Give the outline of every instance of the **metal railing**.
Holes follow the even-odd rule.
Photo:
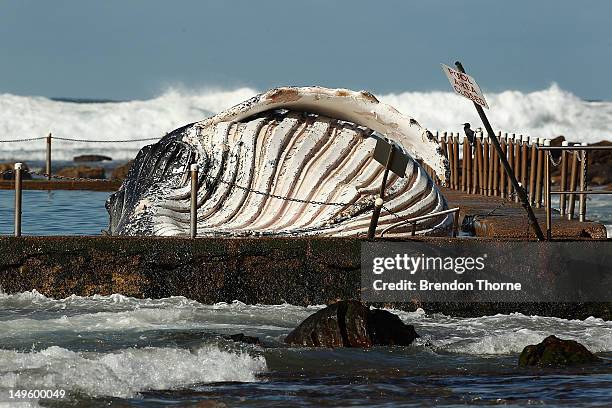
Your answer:
[[[612,146],[587,146],[586,144],[569,146],[565,141],[563,146],[542,146],[538,149],[545,154],[544,166],[546,221],[546,236],[549,241],[552,237],[552,206],[551,199],[552,195],[560,195],[560,215],[567,216],[568,220],[573,218],[575,203],[575,195],[579,195],[579,221],[582,222],[586,221],[586,199],[587,195],[612,195],[612,191],[600,190],[588,190],[587,183],[588,160],[587,151],[612,151]],[[562,155],[560,159],[562,166],[561,171],[560,190],[552,191],[551,164],[553,164],[552,151],[561,151]],[[572,152],[571,168],[569,172],[569,186],[567,176],[568,176],[567,161],[568,152]],[[577,178],[579,179],[579,190],[574,190],[576,186]],[[580,160],[580,171],[577,164]]]
[[[458,208],[449,209],[433,213],[406,219],[403,221],[389,226],[382,230],[379,237],[383,238],[384,234],[392,230],[408,224],[412,224],[411,236],[416,236],[416,227],[418,222],[439,216],[448,214],[453,213],[453,225],[452,236],[456,238],[458,231],[458,223],[460,207],[456,207]]]
[[[63,141],[82,143],[128,143],[133,142],[156,141],[160,139],[159,137],[151,138],[128,139],[114,140],[76,139],[78,138],[55,137],[50,132],[47,136],[30,138],[10,139],[1,139],[0,143],[20,143],[41,140],[45,140],[45,172],[48,180],[51,180],[52,158],[52,139]]]
[[[107,181],[111,180],[75,178],[52,175],[26,170],[22,163],[15,163],[13,170],[0,172],[0,176],[6,174],[10,174],[14,179],[15,202],[14,207],[14,236],[18,237],[21,236],[23,179],[23,174],[29,174],[63,180],[67,179],[74,180],[86,180],[94,182]],[[197,199],[199,174],[199,169],[197,164],[192,164],[188,169],[190,189],[189,228],[189,236],[194,239],[197,235]],[[254,189],[224,180],[219,180],[224,184],[259,195],[264,195],[273,199],[278,199],[290,202],[296,202],[304,204],[345,207],[360,206],[363,204],[341,202],[330,202],[300,199],[292,197],[286,197],[271,193]],[[389,208],[383,205],[384,210],[401,221],[391,226],[397,227],[408,222],[418,221],[456,211],[457,213],[454,218],[453,237],[457,236],[458,208],[421,216],[414,219],[406,219]],[[429,231],[443,230],[448,231],[447,227],[442,228],[433,228]],[[416,232],[413,226],[412,237]],[[385,231],[379,236],[382,237]]]

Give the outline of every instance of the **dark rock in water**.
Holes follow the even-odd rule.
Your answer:
[[[101,155],[78,155],[80,156],[75,156],[73,159],[74,162],[91,162],[108,161],[112,161],[112,158],[107,156]]]
[[[113,170],[111,174],[111,179],[114,179],[123,180],[126,178],[129,171],[131,167],[135,160],[131,160],[126,163],[115,168]]]
[[[263,344],[258,337],[252,336],[248,336],[242,333],[238,333],[238,334],[223,336],[223,338],[237,342],[256,345],[261,346],[263,346]]]
[[[377,309],[371,310],[359,301],[349,300],[335,303],[311,315],[289,334],[285,340],[287,344],[311,347],[359,347],[366,348],[376,345],[410,345],[418,336],[413,326],[404,324],[398,316],[386,311]]]
[[[67,167],[62,169],[57,172],[57,175],[64,177],[79,178],[101,179],[105,179],[105,172],[104,168],[98,167],[92,167],[80,165],[80,166],[71,167]]]
[[[14,173],[9,171],[14,170],[14,162],[9,163],[0,163],[0,173],[9,172],[4,174],[0,175],[0,180],[14,180]],[[28,173],[29,168],[28,168],[27,164],[23,163],[22,170],[22,180],[27,180],[32,179],[32,175]]]
[[[593,363],[601,361],[598,357],[594,356],[586,347],[576,341],[560,339],[553,335],[546,337],[540,344],[526,346],[519,357],[519,366],[564,366]]]

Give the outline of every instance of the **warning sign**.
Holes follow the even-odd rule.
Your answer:
[[[488,105],[480,88],[474,79],[474,78],[464,73],[462,73],[442,63],[442,68],[455,92],[474,102],[475,103],[488,109]]]

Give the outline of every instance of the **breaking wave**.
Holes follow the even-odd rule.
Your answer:
[[[268,370],[263,356],[252,356],[245,352],[234,353],[221,350],[213,346],[205,346],[196,350],[173,348],[154,348],[126,349],[109,353],[87,352],[75,352],[56,345],[40,351],[24,353],[10,350],[0,350],[0,389],[56,389],[60,387],[67,391],[83,393],[92,396],[109,396],[127,398],[135,396],[139,392],[149,390],[168,389],[202,383],[223,382],[256,382],[256,375]]]
[[[240,88],[232,90],[201,90],[196,93],[172,88],[154,99],[119,102],[79,103],[53,100],[43,97],[32,97],[0,94],[0,139],[10,140],[45,136],[49,131],[58,137],[99,140],[126,140],[159,137],[180,126],[203,119],[258,93],[254,88]],[[612,102],[593,102],[585,101],[553,84],[547,89],[526,93],[512,90],[486,94],[491,110],[488,116],[497,130],[550,138],[563,134],[568,140],[590,142],[612,139],[610,128],[612,121]],[[460,131],[464,122],[479,123],[472,105],[462,98],[449,92],[405,92],[378,95],[379,99],[394,106],[402,112],[413,117],[430,130]],[[75,143],[56,140],[53,157],[59,160],[71,160],[75,154],[92,153],[108,154],[115,159],[124,160],[133,158],[139,149],[149,142],[137,142],[114,144]],[[0,159],[40,160],[44,158],[44,140],[21,143],[2,143]]]

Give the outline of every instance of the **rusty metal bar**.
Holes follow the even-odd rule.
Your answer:
[[[378,197],[376,199],[374,204],[375,204],[368,232],[368,239],[374,239],[375,234],[383,203],[384,203],[385,191],[391,163],[394,155],[395,145],[391,144],[389,151],[381,184]]]
[[[52,166],[51,151],[52,135],[53,134],[49,133],[46,139],[46,169],[47,179],[51,181]]]
[[[612,191],[608,190],[587,190],[583,191],[577,190],[573,191],[569,190],[563,191],[558,190],[560,191],[551,191],[551,194],[556,195],[565,194],[586,195],[612,195]]]
[[[551,241],[552,233],[552,221],[551,196],[551,182],[550,173],[551,167],[551,157],[550,152],[544,152],[544,171],[545,191],[546,225],[546,239]]]
[[[560,190],[562,191],[567,189],[567,170],[568,152],[564,150],[561,153],[561,167]],[[559,208],[561,216],[564,216],[566,213],[566,194],[561,194],[559,198]],[[563,147],[566,147],[570,144],[566,141],[563,141],[562,144]]]
[[[587,175],[587,151],[583,149],[580,153],[581,157],[580,185],[580,191],[586,191],[587,189],[586,181]],[[579,195],[579,221],[583,223],[586,219],[586,195]],[[586,143],[583,143],[583,146],[586,146]]]
[[[462,165],[461,186],[461,190],[465,192],[467,191],[467,180],[466,176],[467,172],[467,154],[468,156],[467,149],[468,141],[466,137],[464,135],[463,142],[463,152]]]
[[[520,167],[521,145],[520,143],[521,137],[514,134],[512,135],[514,147],[513,151],[514,157],[514,175],[516,180],[520,181]],[[519,201],[518,195],[515,195],[514,201],[518,203]]]
[[[21,237],[21,227],[22,205],[22,171],[23,163],[15,163],[14,167],[15,195],[14,220],[14,237]]]
[[[485,172],[484,151],[484,135],[481,131],[478,141],[478,148],[477,152],[478,154],[479,172],[478,176],[479,186],[478,190],[480,194],[484,194],[486,186],[485,185]]]
[[[527,182],[528,178],[527,174],[528,168],[528,159],[529,137],[527,136],[521,135],[521,157],[520,182],[522,187],[526,189],[528,187]]]
[[[496,150],[495,149],[491,149],[492,153],[493,169],[493,195],[500,195],[499,184],[499,171],[500,161],[499,156]],[[501,132],[499,132],[499,138],[501,144]]]
[[[536,181],[535,200],[535,204],[536,208],[541,208],[542,204],[542,190],[543,178],[544,156],[544,151],[538,148],[538,164],[536,174]],[[544,144],[544,139],[539,137],[538,142],[539,146]]]
[[[453,138],[453,164],[454,168],[453,173],[453,180],[455,187],[455,189],[459,190],[459,138],[460,136],[458,132]],[[452,132],[451,135],[452,137]]]
[[[499,184],[500,192],[500,196],[505,199],[507,190],[506,184],[506,181],[508,176],[505,172],[500,172],[500,186]],[[500,139],[500,143],[502,152],[503,153],[499,156],[502,156],[507,160],[507,134],[505,134],[503,138]],[[503,159],[500,157],[500,161]]]
[[[484,194],[488,196],[492,195],[491,194],[490,161],[490,155],[489,146],[490,144],[489,139],[487,134],[483,139],[482,146],[483,144],[483,171],[484,173],[483,178],[483,182]]]
[[[470,193],[472,192],[472,149],[471,145],[468,140],[465,144],[466,154],[463,159],[467,162],[466,167],[466,181],[467,179],[466,188],[467,192]]]
[[[512,173],[516,176],[516,170],[514,167],[514,135],[507,135],[507,156],[508,162],[512,168]],[[512,183],[510,183],[508,178],[507,189],[508,187],[508,197],[512,200],[514,190],[513,189]]]
[[[572,158],[570,166],[570,173],[569,190],[570,192],[576,190],[577,184],[578,160],[578,152],[574,151],[572,154]],[[568,200],[568,204],[567,219],[571,220],[574,218],[575,202],[575,196],[573,193],[569,193]]]
[[[551,146],[546,148],[542,148],[542,150],[548,150],[550,151],[555,150],[578,151],[589,151],[608,150],[612,150],[612,146],[589,146],[585,143],[581,144],[570,146],[566,147],[560,146]]]
[[[190,214],[190,237],[194,239],[197,235],[197,203],[198,181],[198,173],[199,169],[197,164],[192,164],[190,168],[191,181]]]
[[[533,206],[535,203],[535,187],[536,173],[538,165],[537,156],[538,158],[537,149],[537,138],[533,138],[531,141],[530,164],[529,173],[529,194],[530,202]]]

